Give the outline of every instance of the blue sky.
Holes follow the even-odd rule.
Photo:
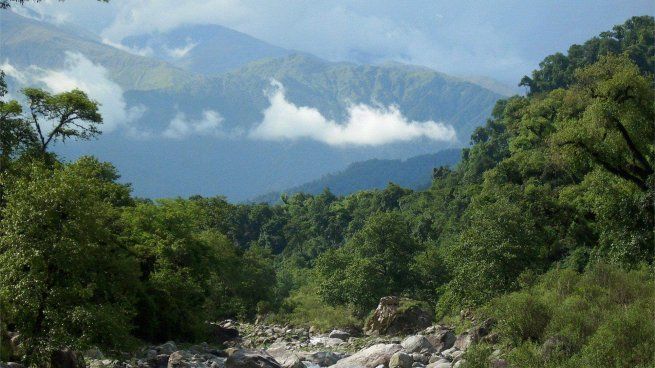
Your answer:
[[[402,1],[378,0],[374,1],[230,0],[183,1],[177,0],[112,0],[108,5],[87,0],[69,0],[64,3],[50,0],[30,7],[53,16],[59,21],[71,22],[100,34],[111,42],[118,43],[124,36],[171,29],[183,24],[221,24],[283,47],[309,52],[326,59],[362,62],[380,62],[390,60],[422,65],[450,74],[462,76],[478,75],[491,77],[512,85],[534,68],[543,57],[557,51],[565,51],[570,44],[581,42],[634,15],[655,14],[655,0],[612,1],[524,1],[512,0],[484,1],[430,1],[424,0]]]

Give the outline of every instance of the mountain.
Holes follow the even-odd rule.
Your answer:
[[[193,75],[162,61],[132,54],[104,44],[97,38],[92,38],[89,34],[53,25],[46,22],[30,19],[9,11],[0,11],[0,62],[10,61],[13,66],[26,68],[33,65],[42,68],[54,69],[63,68],[66,62],[66,51],[79,52],[93,62],[101,65],[107,69],[115,81],[125,89],[134,90],[145,90],[170,88],[184,81],[189,81],[194,79]]]
[[[28,73],[33,66],[54,71],[57,78],[73,69],[78,79],[84,78],[88,68],[77,67],[68,56],[72,52],[107,70],[105,75],[121,88],[96,88],[100,94],[89,93],[103,105],[107,126],[113,125],[95,141],[66,143],[55,148],[62,157],[72,160],[81,155],[93,155],[116,164],[126,182],[132,183],[136,195],[150,197],[201,195],[224,195],[233,200],[246,200],[255,196],[296,186],[331,172],[343,170],[351,163],[375,158],[397,160],[467,145],[472,130],[483,124],[501,95],[477,85],[426,68],[400,64],[368,65],[326,61],[307,54],[294,53],[278,57],[268,57],[216,75],[206,75],[195,69],[184,70],[164,60],[136,55],[102,43],[99,39],[65,28],[25,18],[9,12],[1,12],[0,61]],[[307,112],[338,128],[347,123],[353,106],[364,106],[367,112],[397,114],[408,124],[438,122],[455,130],[455,139],[442,141],[425,138],[417,138],[372,144],[338,144],[307,138],[255,138],[251,132],[263,122],[265,111],[271,107],[272,80],[278,81],[283,87],[285,105],[282,113],[301,114]],[[226,54],[193,54],[194,48],[187,55],[203,55],[203,63],[221,63]],[[10,77],[10,84],[20,87],[20,80]],[[37,85],[44,80],[41,76],[28,82]],[[282,116],[282,120],[293,120],[299,116]]]
[[[471,83],[476,84],[482,87],[497,93],[501,95],[509,97],[517,94],[521,94],[521,89],[517,86],[513,87],[497,80],[484,76],[465,76],[467,77],[462,77],[462,79]]]
[[[278,192],[274,192],[255,197],[251,202],[258,203],[262,202],[273,203],[279,201],[282,194],[290,195],[296,193],[318,194],[327,188],[336,195],[346,195],[361,190],[386,187],[388,183],[392,182],[406,188],[417,189],[423,189],[429,186],[432,178],[432,170],[441,166],[452,166],[459,162],[461,155],[461,150],[451,149],[432,154],[421,155],[404,160],[389,160],[373,159],[350,164],[346,169],[332,174],[327,174],[316,180]]]
[[[128,47],[140,50],[183,69],[206,75],[213,75],[238,68],[250,62],[271,57],[280,57],[292,53],[292,51],[272,45],[250,36],[219,25],[185,25],[169,31],[126,37],[121,43]]]

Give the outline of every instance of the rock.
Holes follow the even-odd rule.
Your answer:
[[[100,359],[98,360],[104,359],[104,356],[102,352],[96,347],[95,347],[88,350],[84,353],[84,356],[90,359]]]
[[[210,336],[213,342],[221,344],[225,342],[234,340],[239,337],[239,331],[235,327],[235,323],[229,319],[218,324],[214,323],[210,323]],[[272,333],[268,335],[274,335]]]
[[[165,354],[169,355],[173,353],[174,352],[178,351],[178,349],[176,345],[173,341],[169,341],[155,348],[158,354]]]
[[[327,336],[319,336],[317,337],[312,337],[309,342],[310,345],[315,346],[319,346],[319,345],[327,347],[336,347],[336,346],[344,344],[344,342],[342,339],[326,337]]]
[[[389,368],[411,368],[413,364],[413,360],[411,356],[405,353],[401,352],[395,352],[391,357],[388,364]]]
[[[313,352],[309,353],[299,353],[302,360],[304,361],[308,361],[319,366],[324,367],[331,366],[335,364],[340,360],[344,358],[343,354],[339,354],[334,352]]]
[[[454,342],[454,347],[460,350],[465,350],[471,345],[472,341],[471,335],[467,332],[466,332],[458,336],[457,337],[455,343]]]
[[[431,344],[435,349],[438,352],[451,348],[454,344],[457,338],[453,331],[449,329],[445,328],[440,329],[434,329],[428,332],[430,333],[425,336]]]
[[[431,325],[433,313],[421,303],[413,300],[392,296],[381,298],[379,304],[370,317],[365,321],[364,332],[370,335],[382,335],[387,334],[391,335],[410,334],[421,330]]]
[[[427,368],[451,368],[452,366],[452,364],[448,361],[444,361],[442,360],[440,361],[428,364],[426,367]]]
[[[343,340],[349,340],[347,339],[351,336],[350,333],[344,331],[338,330],[334,330],[329,333],[329,337],[331,338],[335,338]]]
[[[276,347],[267,349],[267,353],[271,355],[283,368],[305,368],[304,364],[299,356],[293,352],[288,350],[283,346],[278,346]]]
[[[428,364],[429,362],[430,356],[418,353],[412,353],[411,356],[414,362],[418,362],[423,364],[424,365]]]
[[[0,368],[25,368],[22,364],[14,362],[8,362],[6,363],[0,362]]]
[[[77,354],[77,353],[69,349],[63,349],[52,352],[51,357],[51,368],[87,368],[83,358],[81,354]]]
[[[429,354],[435,351],[435,349],[428,339],[424,336],[420,335],[412,335],[414,336],[409,336],[403,340],[401,344],[407,353],[422,353]]]
[[[381,365],[386,366],[389,362],[391,356],[402,349],[402,346],[398,344],[377,344],[362,350],[346,358],[339,360],[336,364],[331,367],[336,368],[350,368],[359,367],[372,368]]]
[[[190,358],[190,354],[184,351],[175,351],[168,357],[167,364],[167,368],[186,368],[190,367],[189,362]],[[165,357],[165,354],[160,355]]]
[[[267,353],[263,351],[249,350],[237,350],[228,357],[225,366],[227,368],[282,368],[280,364],[272,357]]]
[[[166,368],[168,365],[169,359],[169,355],[165,354],[159,354],[154,356],[147,359],[146,361],[149,367],[152,368]]]

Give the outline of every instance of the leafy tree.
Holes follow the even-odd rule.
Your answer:
[[[339,249],[328,251],[319,258],[316,265],[320,286],[319,292],[326,302],[334,304],[352,304],[359,313],[364,313],[376,305],[380,298],[386,295],[399,294],[411,287],[415,281],[409,265],[420,247],[411,236],[410,228],[402,215],[396,212],[381,212],[371,217],[362,230]]]
[[[31,164],[27,176],[19,178],[7,191],[0,226],[0,298],[8,310],[9,320],[20,333],[26,361],[39,365],[46,364],[52,351],[64,348],[82,349],[93,344],[110,347],[118,347],[124,344],[130,333],[133,313],[133,288],[138,282],[136,265],[122,246],[117,235],[120,228],[118,211],[104,195],[117,187],[112,181],[97,176],[98,162],[84,160],[75,164],[59,165],[52,171],[38,163]]]
[[[57,94],[53,94],[37,88],[25,88],[23,92],[28,101],[29,111],[29,120],[36,132],[40,152],[44,155],[50,145],[58,140],[64,141],[68,139],[89,139],[100,134],[99,126],[102,122],[102,117],[98,111],[99,104],[91,99],[82,91],[77,89]],[[47,127],[52,121],[52,128]]]
[[[32,145],[36,138],[28,123],[22,118],[22,108],[17,100],[4,101],[4,97],[7,93],[7,86],[4,78],[5,76],[4,72],[0,71],[0,172],[5,172],[11,161],[18,155]]]

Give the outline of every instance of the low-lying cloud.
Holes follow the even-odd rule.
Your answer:
[[[219,137],[224,135],[221,126],[224,119],[219,113],[213,110],[204,110],[200,119],[188,119],[185,113],[179,112],[176,114],[162,134],[164,138],[177,139],[182,139],[194,135],[211,136],[215,136]]]
[[[288,140],[311,139],[333,146],[374,146],[397,142],[404,142],[419,138],[426,138],[436,141],[453,141],[456,137],[455,129],[440,122],[430,121],[418,122],[408,120],[400,111],[397,106],[379,107],[370,106],[365,104],[354,104],[348,107],[347,120],[341,123],[326,118],[315,108],[295,105],[286,99],[284,87],[278,81],[271,81],[274,89],[269,95],[270,106],[264,112],[264,120],[250,132],[249,136],[254,139],[279,141]]]
[[[66,52],[65,67],[59,70],[47,69],[34,66],[22,69],[16,68],[7,61],[0,67],[18,82],[22,86],[41,85],[51,92],[60,93],[77,88],[87,93],[91,99],[97,100],[100,104],[99,110],[103,118],[102,131],[110,132],[137,120],[143,115],[146,109],[143,105],[136,106],[128,108],[124,98],[122,88],[117,84],[108,78],[107,70],[103,66],[95,64],[80,53]],[[138,133],[133,127],[129,127],[128,132]]]

